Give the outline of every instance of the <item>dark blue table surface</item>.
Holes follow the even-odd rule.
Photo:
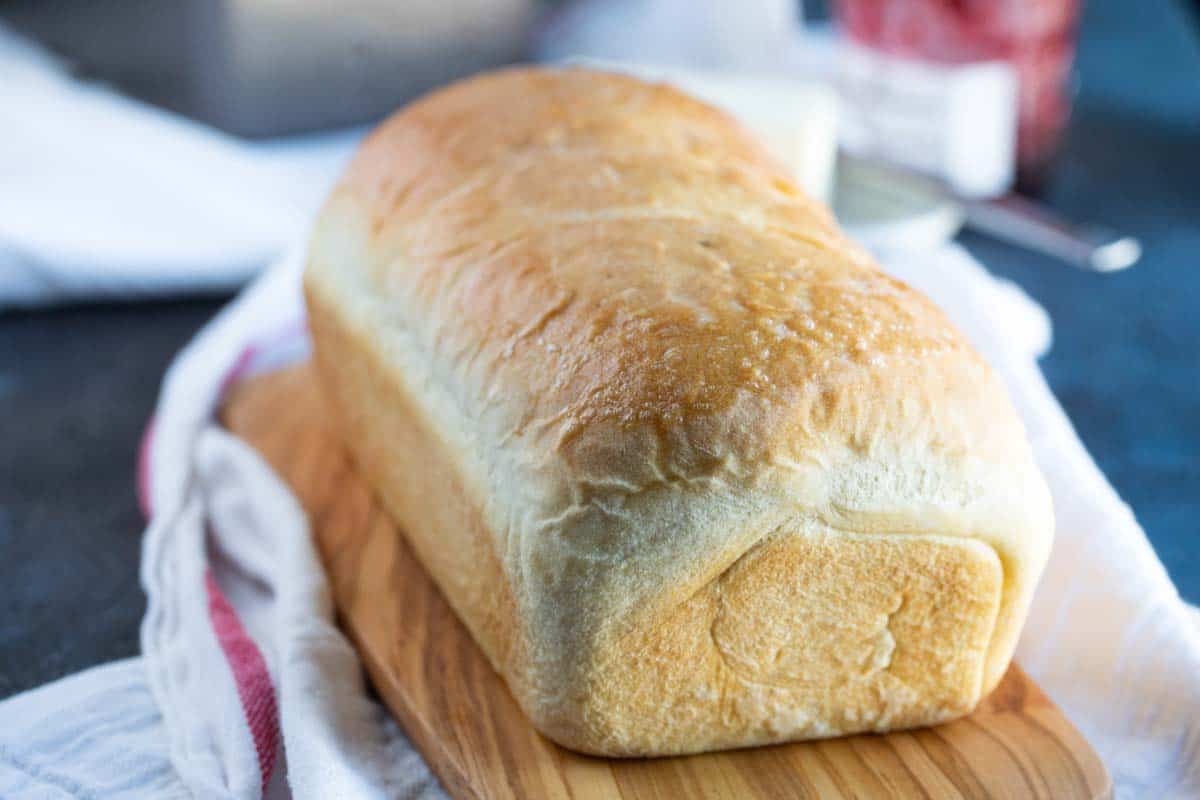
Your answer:
[[[1200,36],[1184,5],[1167,0],[1092,0],[1086,7],[1079,58],[1081,85],[1075,118],[1046,200],[1075,218],[1107,222],[1139,235],[1146,245],[1145,261],[1127,273],[1097,277],[985,240],[968,236],[967,244],[992,269],[1017,281],[1049,310],[1055,324],[1055,344],[1043,364],[1050,383],[1097,461],[1138,516],[1185,597],[1200,602],[1200,564],[1196,520],[1200,513],[1200,133]],[[139,433],[151,411],[164,365],[221,302],[212,300],[0,314],[0,621],[0,697],[106,660],[135,654],[144,601],[136,579],[141,524],[132,479]]]

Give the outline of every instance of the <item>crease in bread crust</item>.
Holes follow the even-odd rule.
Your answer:
[[[415,104],[371,135],[317,221],[306,279],[317,360],[353,453],[443,591],[540,730],[567,746],[602,755],[659,755],[926,724],[967,712],[1003,673],[1047,554],[1052,524],[1048,495],[1000,382],[928,300],[877,270],[729,119],[669,89],[587,71],[516,70],[465,81]],[[408,488],[422,469],[453,479]],[[448,484],[466,516],[447,518]]]

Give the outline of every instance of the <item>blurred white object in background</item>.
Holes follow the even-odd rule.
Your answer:
[[[580,62],[672,84],[736,116],[755,131],[775,157],[791,169],[798,183],[810,194],[828,203],[831,196],[837,144],[838,99],[829,85],[795,69],[797,48],[801,49],[802,5],[796,0],[756,0],[734,3],[717,0],[582,0],[564,8],[544,26],[533,51],[540,60]]]
[[[574,58],[573,63],[630,74],[643,79],[668,83],[736,117],[756,134],[773,156],[790,169],[799,185],[808,193],[826,203],[831,202],[837,149],[838,101],[836,94],[830,87],[819,82],[728,72],[722,72],[638,63]]]
[[[990,196],[1002,193],[1012,184],[1015,164],[1017,123],[1017,80],[1011,65],[998,61],[957,65],[937,64],[890,56],[842,38],[838,42],[837,84],[843,100],[842,147],[857,155],[882,159],[943,178],[961,194],[972,196]]]

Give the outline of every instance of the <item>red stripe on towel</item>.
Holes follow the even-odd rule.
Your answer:
[[[260,770],[262,791],[264,796],[273,773],[281,736],[276,695],[265,661],[255,642],[246,632],[237,613],[217,584],[210,569],[205,570],[205,584],[210,620],[216,637],[232,673],[244,715],[252,737]],[[250,371],[256,359],[263,351],[303,332],[306,324],[299,319],[264,342],[251,343],[243,349],[223,377],[218,394],[218,401]],[[139,505],[147,519],[152,518],[151,477],[151,454],[155,431],[156,417],[152,416],[145,427],[139,446],[136,469],[136,486]]]
[[[264,794],[273,771],[280,735],[278,712],[275,691],[264,659],[256,644],[245,631],[235,609],[231,606],[213,577],[210,569],[205,571],[205,579],[209,613],[214,632],[232,672],[244,715],[252,736],[260,769]]]

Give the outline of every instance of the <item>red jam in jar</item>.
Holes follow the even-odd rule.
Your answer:
[[[1070,76],[1080,0],[834,0],[835,14],[844,32],[857,44],[897,57],[944,64],[964,64],[1001,61],[1009,64],[1015,71],[1018,89],[1016,164],[1019,183],[1035,185],[1056,150],[1069,117],[1071,100]]]

